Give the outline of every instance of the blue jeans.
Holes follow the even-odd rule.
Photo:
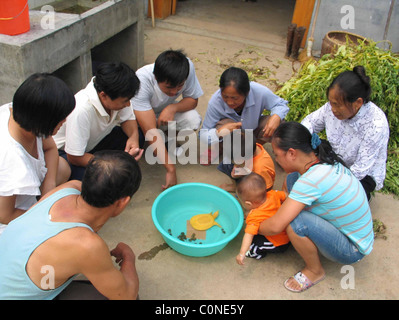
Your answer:
[[[364,256],[350,239],[329,222],[318,216],[310,212],[303,210],[290,224],[291,227],[296,234],[301,237],[307,237],[314,243],[322,255],[328,259],[343,264],[351,264],[361,260]],[[287,176],[287,186],[288,192],[290,192],[295,182],[300,176],[296,173],[292,173]]]

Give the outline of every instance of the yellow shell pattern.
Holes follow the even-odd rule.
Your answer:
[[[210,212],[211,213],[203,214],[198,214],[194,216],[190,219],[190,223],[194,229],[199,230],[206,230],[210,228],[215,225],[220,226],[218,227],[222,228],[215,220],[219,214],[219,210],[214,213]]]

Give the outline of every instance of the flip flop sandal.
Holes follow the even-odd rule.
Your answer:
[[[324,276],[316,282],[312,282],[308,277],[301,272],[299,272],[289,278],[284,282],[284,286],[287,290],[298,293],[305,291],[318,283],[323,280],[324,280],[325,276]],[[298,289],[293,289],[289,287],[287,283],[290,279],[294,279],[300,286],[300,288]]]

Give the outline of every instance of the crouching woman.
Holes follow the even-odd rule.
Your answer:
[[[284,285],[289,291],[303,292],[324,279],[325,273],[320,261],[319,252],[328,259],[343,264],[351,264],[360,260],[371,252],[374,240],[372,218],[365,191],[360,183],[342,161],[334,152],[328,142],[320,139],[316,134],[311,135],[307,128],[297,122],[286,122],[279,125],[272,138],[272,145],[276,160],[288,174],[286,184],[289,195],[276,214],[261,224],[259,232],[265,236],[273,235],[286,230],[290,240],[296,250],[305,262],[305,268],[285,281]]]

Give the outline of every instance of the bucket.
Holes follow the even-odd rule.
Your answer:
[[[363,41],[367,44],[368,42],[366,38],[362,36],[355,34],[347,32],[339,31],[329,31],[323,39],[321,52],[321,56],[329,53],[333,54],[337,51],[338,47],[342,45],[346,45],[348,37],[348,41],[349,40],[348,44],[356,46],[359,44],[358,40]]]
[[[0,34],[13,35],[21,34],[30,30],[29,11],[28,0],[0,0]]]

